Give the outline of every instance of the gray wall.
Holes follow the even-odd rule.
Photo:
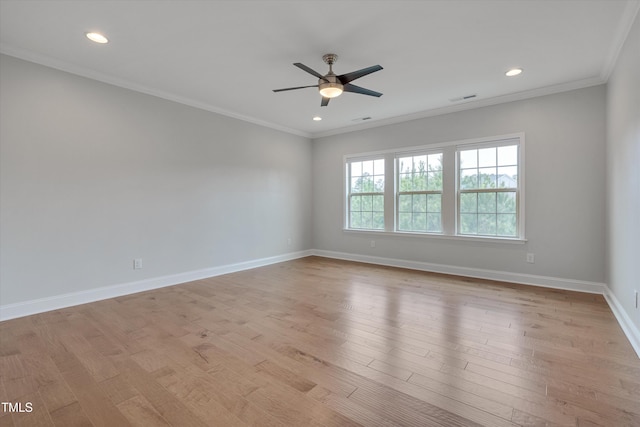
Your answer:
[[[626,301],[633,286],[631,273],[638,250],[638,225],[633,212],[638,212],[638,126],[637,99],[630,95],[638,85],[638,62],[628,41],[607,91],[600,86],[317,139],[309,140],[4,56],[0,60],[0,305],[224,265],[314,248],[334,251],[593,282],[609,282],[620,301]],[[526,133],[526,244],[520,245],[342,232],[343,189],[343,155],[511,133]],[[609,278],[606,274],[606,178],[609,177],[611,250]],[[132,258],[143,258],[143,270],[132,270]],[[536,264],[525,263],[526,252],[536,253]],[[610,120],[607,146],[605,117]],[[610,166],[606,177],[606,147]],[[368,246],[373,237],[377,247]]]
[[[311,249],[311,142],[306,139],[87,79],[6,56],[0,58],[0,305],[75,292]],[[143,258],[143,270],[132,270],[132,259]]]
[[[605,282],[605,104],[606,94],[605,85],[434,117],[317,139],[313,145],[313,240],[315,249],[447,265],[601,283]],[[526,244],[473,242],[422,237],[362,234],[343,231],[343,155],[506,134],[524,132],[526,139]],[[535,252],[535,264],[526,264],[526,252]],[[376,248],[370,247],[370,239],[376,239]]]
[[[640,310],[634,307],[634,291],[640,292],[640,107],[640,15],[638,15],[624,45],[608,83],[607,104],[607,163],[608,227],[608,285],[635,326],[640,329]]]

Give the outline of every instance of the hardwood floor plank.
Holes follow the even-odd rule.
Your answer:
[[[150,402],[159,414],[172,425],[181,426],[205,427],[208,424],[200,418],[184,403],[174,396],[163,387],[153,378],[134,362],[127,359],[116,362],[116,365],[121,372],[128,384],[135,389]]]
[[[127,400],[120,402],[117,406],[118,410],[128,419],[132,426],[143,427],[165,427],[170,425],[167,422],[153,407],[148,401],[141,396],[137,395]]]
[[[388,427],[397,426],[397,423],[386,416],[366,408],[353,400],[343,396],[337,395],[322,387],[317,386],[307,394],[337,412],[350,419],[356,420],[364,426],[377,427]]]
[[[211,411],[215,411],[216,422],[222,425],[251,425],[278,426],[282,425],[274,417],[249,402],[246,397],[258,388],[253,386],[250,391],[239,388],[240,393],[230,392],[224,381],[220,381],[220,377],[199,371],[197,368],[184,368],[175,366],[173,373],[157,378],[163,386],[189,405],[194,407],[196,411],[201,411],[206,408],[202,413],[202,418],[213,419],[210,415]]]
[[[12,412],[11,415],[13,424],[17,427],[45,427],[54,426],[54,423],[49,412],[37,393],[37,392],[24,395],[18,401],[22,406],[24,412]],[[31,402],[32,411],[30,412],[26,410],[26,404]]]
[[[79,404],[94,426],[103,426],[107,427],[117,425],[125,426],[130,424],[126,420],[108,398],[99,385],[88,371],[83,367],[77,364],[76,368],[70,370],[62,373],[65,380],[74,393]]]
[[[89,418],[77,401],[76,401],[66,406],[62,407],[50,412],[52,420],[56,427],[89,427],[93,426]]]

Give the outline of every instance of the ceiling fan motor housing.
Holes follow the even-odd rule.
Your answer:
[[[332,98],[340,95],[344,88],[342,84],[337,77],[333,72],[330,72],[322,78],[318,80],[318,84],[320,93],[329,98]]]

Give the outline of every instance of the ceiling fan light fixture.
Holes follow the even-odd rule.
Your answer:
[[[333,83],[323,83],[319,85],[319,91],[322,96],[328,98],[334,98],[342,94],[343,90],[343,85],[339,83]]]

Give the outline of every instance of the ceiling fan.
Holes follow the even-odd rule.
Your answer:
[[[301,63],[294,63],[293,65],[313,75],[319,79],[317,85],[301,86],[273,90],[273,92],[277,92],[301,89],[303,88],[318,87],[319,91],[322,96],[321,106],[327,106],[331,98],[339,96],[343,91],[378,97],[382,96],[382,93],[374,91],[351,84],[350,82],[364,76],[383,69],[380,65],[376,65],[352,72],[340,75],[336,75],[332,69],[333,64],[337,61],[339,55],[333,54],[325,54],[322,58],[325,63],[329,65],[329,72],[324,76],[312,69]]]

